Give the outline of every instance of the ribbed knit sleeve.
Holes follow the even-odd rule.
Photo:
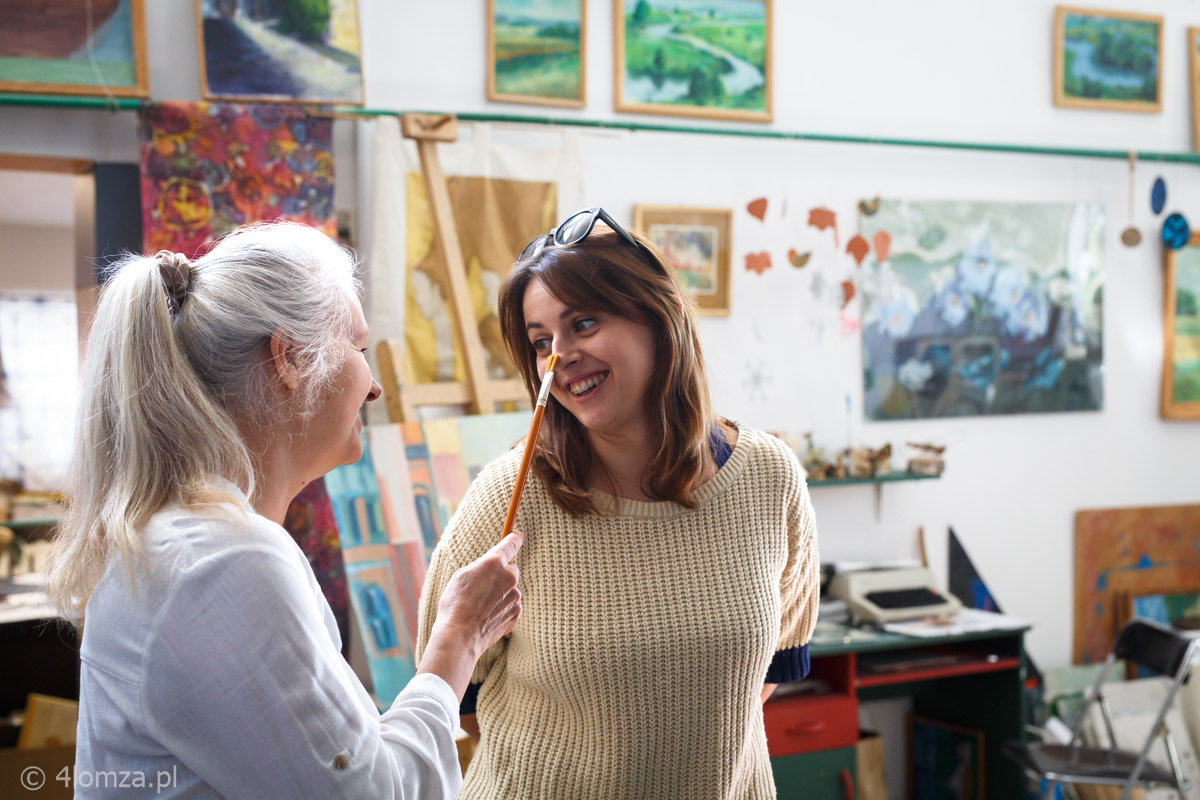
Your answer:
[[[766,681],[770,683],[784,683],[802,679],[807,673],[809,665],[807,646],[815,626],[819,602],[819,557],[817,547],[815,516],[802,469],[791,450],[785,448],[788,470],[786,497],[789,553],[780,583],[781,615],[780,635]]]
[[[432,557],[419,604],[419,625],[416,656],[418,663],[429,641],[441,596],[454,573],[481,556],[500,540],[507,507],[515,481],[516,468],[520,455],[520,450],[505,454],[488,465],[471,484],[462,502],[449,522]],[[503,639],[482,655],[475,667],[461,713],[466,714],[475,713],[474,701],[479,685],[483,683],[507,644],[507,639]]]

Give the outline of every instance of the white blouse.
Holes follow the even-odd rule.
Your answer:
[[[157,513],[142,532],[148,568],[137,572],[132,583],[122,561],[114,557],[87,605],[81,652],[80,711],[73,787],[77,798],[154,796],[164,798],[454,798],[462,783],[453,735],[459,725],[458,700],[448,685],[434,674],[417,675],[382,716],[341,654],[341,642],[334,618],[304,554],[283,528],[255,513],[237,488],[226,485],[241,507],[227,506],[228,516],[171,509]]]

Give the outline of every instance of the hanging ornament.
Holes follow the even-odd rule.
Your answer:
[[[1167,193],[1164,179],[1160,176],[1155,181],[1152,187],[1151,194],[1151,207],[1154,214],[1160,214],[1163,210],[1165,206]]]
[[[1185,217],[1179,213],[1171,213],[1164,221],[1161,233],[1162,242],[1165,247],[1174,250],[1180,249],[1189,242],[1190,232],[1190,227]]]
[[[858,205],[860,213],[865,216],[873,216],[878,212],[881,200],[880,196],[876,195],[874,199],[870,200],[861,200]]]
[[[1129,186],[1128,190],[1129,210],[1129,225],[1121,233],[1121,242],[1130,248],[1136,246],[1140,243],[1142,236],[1140,230],[1134,225],[1135,191],[1135,182],[1136,152],[1129,152]]]

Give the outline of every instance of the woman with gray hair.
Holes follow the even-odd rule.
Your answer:
[[[49,572],[50,592],[62,615],[82,632],[75,797],[175,797],[454,797],[461,782],[454,741],[460,703],[477,657],[512,628],[520,613],[517,569],[511,562],[523,540],[515,533],[457,574],[439,605],[435,634],[411,682],[382,716],[340,653],[341,642],[332,613],[302,552],[281,526],[288,504],[308,482],[361,456],[361,405],[381,395],[365,361],[368,334],[352,257],[319,231],[299,225],[277,223],[243,228],[226,237],[194,264],[178,254],[128,258],[116,267],[103,291],[89,339],[66,515],[57,537]]]

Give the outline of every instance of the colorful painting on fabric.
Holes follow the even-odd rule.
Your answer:
[[[163,103],[142,105],[139,115],[144,244],[147,253],[169,248],[193,258],[206,252],[215,239],[244,223],[284,219],[304,223],[336,237],[336,222],[333,206],[334,169],[331,148],[332,119],[312,117],[299,108],[270,105],[244,105],[197,103]]]
[[[470,292],[490,378],[510,377],[514,374],[500,331],[497,311],[499,284],[529,240],[555,226],[557,188],[555,183],[453,176],[447,181]],[[405,317],[405,370],[407,383],[466,380],[464,362],[456,347],[457,334],[451,310],[447,270],[440,248],[435,244],[433,224],[423,177],[409,172],[406,187],[406,220],[408,281]]]
[[[1101,264],[1104,212],[1099,204],[1019,204],[956,202],[883,201],[875,215],[861,217],[861,234],[868,238],[885,230],[892,244],[886,258],[864,260],[861,287],[863,304],[864,411],[869,419],[880,420],[959,416],[1099,410],[1103,405]]]
[[[288,507],[283,526],[293,537],[310,562],[319,585],[334,614],[342,640],[342,653],[348,654],[349,638],[349,598],[345,569],[336,522],[323,479],[317,479],[306,486]]]

